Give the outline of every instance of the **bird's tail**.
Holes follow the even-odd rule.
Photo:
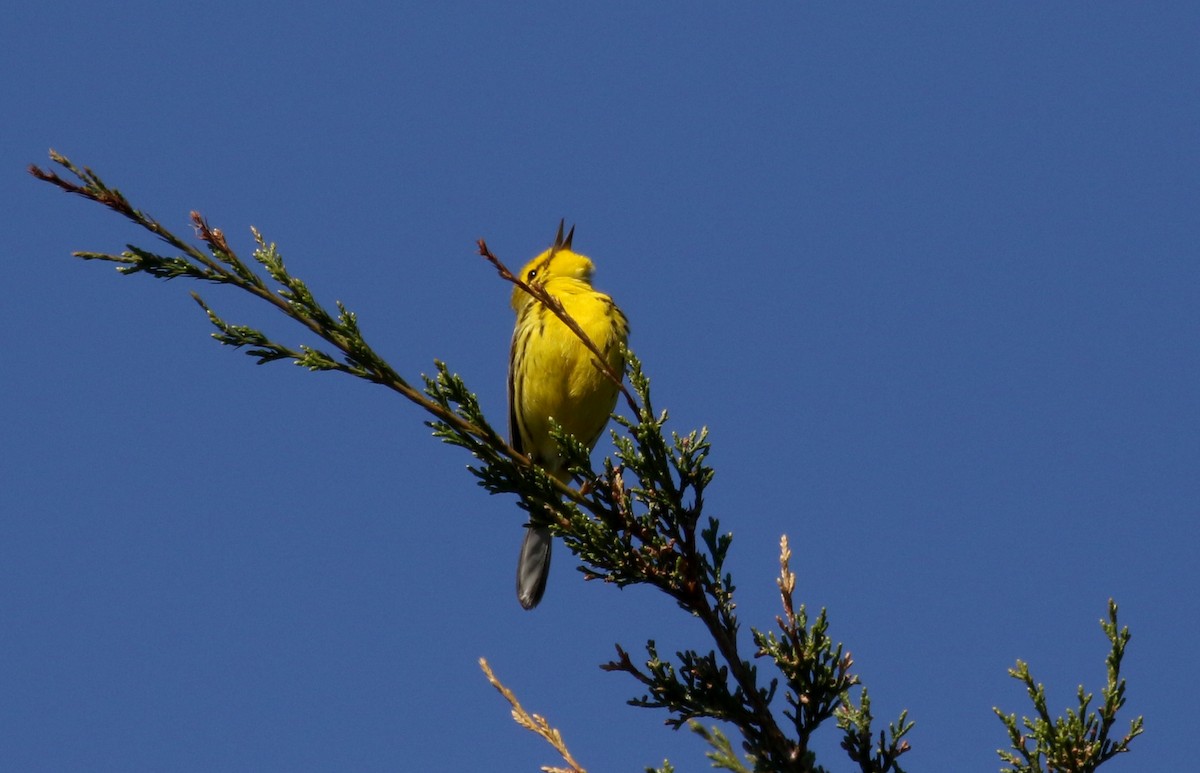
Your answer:
[[[545,591],[550,565],[552,537],[548,529],[539,527],[527,527],[520,551],[517,571],[516,586],[518,599],[522,607],[527,610],[534,608],[540,601]]]

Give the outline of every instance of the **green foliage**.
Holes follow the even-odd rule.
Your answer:
[[[713,750],[705,753],[712,762],[712,767],[716,769],[727,770],[737,773],[751,773],[752,768],[739,758],[728,737],[716,726],[708,728],[698,722],[690,722],[689,727],[706,741]]]
[[[905,773],[896,760],[910,748],[904,737],[913,727],[915,723],[907,719],[907,712],[902,712],[897,722],[889,723],[887,732],[880,731],[877,742],[873,737],[872,725],[873,721],[868,691],[864,688],[861,692],[860,704],[856,705],[848,697],[839,710],[837,723],[844,733],[841,746],[864,773],[893,771],[897,773]]]
[[[194,212],[190,218],[203,249],[175,236],[92,173],[51,151],[51,158],[75,180],[31,166],[37,178],[108,207],[166,243],[173,254],[159,254],[130,244],[123,253],[76,252],[78,258],[115,263],[123,274],[143,273],[158,279],[184,278],[234,287],[262,299],[306,330],[313,344],[285,345],[254,327],[227,322],[196,294],[220,344],[242,349],[260,364],[287,360],[312,371],[337,371],[389,388],[426,411],[434,436],[473,455],[470,471],[490,494],[514,494],[532,522],[549,527],[578,558],[584,578],[618,585],[649,585],[670,596],[683,612],[701,622],[709,639],[664,657],[652,639],[637,662],[621,644],[604,670],[627,674],[639,683],[641,691],[629,704],[666,712],[666,724],[676,729],[688,725],[707,742],[712,767],[733,771],[825,773],[809,748],[812,735],[832,718],[843,734],[841,746],[861,773],[904,773],[897,760],[910,749],[906,737],[913,726],[904,712],[876,736],[867,691],[852,672],[852,656],[829,636],[830,621],[824,609],[811,621],[805,605],[794,603],[795,584],[786,537],[782,540],[779,585],[782,609],[773,631],[750,630],[753,649],[747,652],[735,611],[733,578],[724,567],[734,536],[704,512],[704,494],[715,473],[707,462],[711,448],[705,428],[682,435],[667,431],[668,413],[652,408],[650,381],[634,353],[626,352],[627,374],[614,373],[594,345],[554,299],[515,276],[480,241],[480,253],[506,281],[518,285],[561,318],[597,356],[597,364],[619,387],[629,409],[612,434],[614,453],[597,472],[584,445],[555,427],[554,437],[579,487],[564,485],[512,448],[488,422],[474,393],[441,361],[418,389],[400,376],[365,342],[356,316],[339,302],[331,315],[287,268],[277,248],[254,230],[253,261],[266,276],[234,254],[223,234]],[[1113,644],[1103,708],[1088,713],[1091,697],[1080,690],[1080,707],[1055,720],[1046,711],[1044,693],[1021,662],[1011,673],[1026,684],[1038,715],[1024,721],[1028,736],[1019,731],[1015,717],[1002,715],[1016,753],[1000,752],[1012,771],[1041,771],[1041,757],[1053,771],[1090,771],[1122,751],[1141,730],[1140,717],[1122,741],[1110,741],[1107,734],[1124,702],[1124,681],[1117,679],[1128,631],[1116,628],[1116,604],[1104,629]],[[700,725],[699,718],[721,721],[741,735],[741,758],[721,728]],[[545,738],[559,738],[547,727],[536,727]],[[751,659],[773,667],[765,676]],[[655,773],[674,770],[666,761]],[[567,758],[561,738],[553,743]]]
[[[1129,751],[1130,742],[1143,732],[1143,720],[1140,716],[1131,721],[1129,732],[1118,740],[1109,737],[1118,712],[1125,702],[1125,680],[1120,677],[1120,666],[1130,635],[1127,627],[1118,628],[1117,604],[1110,598],[1107,620],[1101,619],[1100,624],[1111,645],[1106,659],[1107,681],[1101,693],[1103,702],[1098,711],[1088,710],[1094,696],[1079,685],[1077,692],[1078,708],[1067,708],[1065,717],[1052,718],[1048,710],[1044,686],[1035,682],[1026,663],[1019,660],[1009,674],[1024,685],[1036,712],[1034,717],[1022,717],[1019,725],[1015,714],[1006,715],[996,708],[995,712],[1004,724],[1009,736],[1012,751],[998,750],[999,756],[1012,767],[1001,768],[1002,773],[1042,773],[1046,771],[1071,771],[1075,773],[1090,773],[1115,756]]]

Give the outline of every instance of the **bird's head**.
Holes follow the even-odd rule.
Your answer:
[[[590,286],[594,268],[592,261],[586,256],[573,252],[571,248],[573,239],[574,227],[563,237],[563,224],[561,220],[554,244],[549,249],[535,257],[525,265],[517,276],[528,285],[536,283],[544,285],[556,279],[566,279],[578,281]],[[531,299],[520,287],[514,287],[512,298],[512,307],[517,311]]]

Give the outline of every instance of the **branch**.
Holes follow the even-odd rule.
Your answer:
[[[185,278],[232,286],[264,300],[331,348],[288,346],[255,328],[224,321],[198,294],[193,296],[217,331],[212,336],[222,344],[243,349],[259,363],[289,360],[312,371],[337,371],[392,389],[429,414],[427,424],[443,442],[466,448],[480,463],[469,469],[490,493],[514,493],[533,522],[549,526],[578,558],[585,578],[619,585],[648,584],[667,594],[689,615],[700,619],[716,648],[676,652],[674,662],[659,657],[653,641],[647,644],[648,659],[640,666],[618,645],[618,660],[602,667],[631,674],[647,691],[631,704],[668,710],[667,724],[677,728],[700,716],[729,722],[739,730],[747,756],[757,771],[819,771],[808,748],[809,735],[844,703],[846,690],[858,680],[849,674],[852,659],[828,638],[825,611],[810,625],[803,605],[792,603],[795,579],[788,568],[789,549],[782,544],[780,587],[784,606],[779,635],[752,630],[756,657],[770,658],[783,675],[760,684],[758,668],[739,652],[733,581],[723,566],[733,540],[716,518],[704,516],[704,494],[715,473],[707,462],[710,446],[705,428],[683,435],[666,432],[667,412],[654,412],[649,382],[636,355],[626,351],[628,387],[569,315],[540,285],[521,282],[480,240],[480,253],[505,278],[547,306],[586,344],[609,379],[618,385],[634,418],[616,417],[615,462],[607,458],[599,472],[592,465],[588,447],[556,427],[552,432],[567,468],[582,485],[578,490],[557,480],[506,443],[486,419],[474,393],[440,361],[420,390],[398,375],[364,340],[355,315],[339,302],[335,314],[322,307],[305,284],[287,270],[277,248],[255,230],[253,259],[266,278],[236,255],[222,232],[193,212],[190,220],[203,249],[188,243],[136,208],[89,169],[79,168],[52,150],[50,159],[74,176],[74,181],[34,166],[29,171],[39,179],[111,209],[168,244],[176,254],[163,255],[130,245],[125,253],[77,252],[81,259],[113,262],[123,274],[144,273],[159,279]],[[794,724],[795,738],[783,730],[770,707],[781,683],[790,709],[783,712]],[[865,690],[862,709],[848,720],[855,728],[870,727]],[[896,742],[911,725],[902,717],[893,738]],[[718,739],[713,747],[732,765],[733,759]],[[900,770],[866,762],[863,771]]]
[[[539,471],[529,459],[515,451],[488,423],[474,398],[441,362],[436,362],[436,377],[425,379],[425,391],[418,390],[387,364],[362,337],[356,315],[339,302],[336,317],[321,306],[303,281],[289,273],[274,243],[268,244],[257,230],[251,229],[257,246],[252,256],[276,285],[275,290],[234,252],[221,229],[212,227],[197,211],[190,214],[192,226],[208,252],[195,247],[134,206],[117,189],[109,187],[91,169],[77,165],[51,149],[50,159],[76,177],[76,182],[31,164],[30,174],[71,194],[99,203],[161,239],[181,254],[164,256],[129,244],[122,254],[82,251],[73,253],[77,258],[115,263],[122,274],[144,273],[159,279],[187,278],[231,286],[261,299],[333,347],[340,357],[308,346],[291,347],[277,342],[255,328],[227,323],[197,293],[191,293],[217,331],[213,336],[218,342],[235,348],[250,347],[247,351],[260,364],[286,359],[313,371],[338,371],[389,388],[430,414],[436,434],[468,449],[487,466],[504,468],[504,482],[489,490],[519,493],[524,490],[531,497],[583,501],[578,492]]]
[[[1045,688],[1032,677],[1027,663],[1019,660],[1008,674],[1023,684],[1035,710],[1035,717],[1023,717],[1019,726],[1015,714],[1006,715],[997,708],[992,709],[1005,726],[1012,750],[997,750],[1002,760],[1013,767],[1002,768],[1002,773],[1041,773],[1046,770],[1062,773],[1091,773],[1104,763],[1121,754],[1128,752],[1131,741],[1143,732],[1143,716],[1131,720],[1129,732],[1117,740],[1111,738],[1110,733],[1118,712],[1125,705],[1125,680],[1120,677],[1120,667],[1130,635],[1128,628],[1118,628],[1116,602],[1110,598],[1108,605],[1108,619],[1099,621],[1111,646],[1106,659],[1107,681],[1102,693],[1103,705],[1098,711],[1088,711],[1093,696],[1080,685],[1077,692],[1077,709],[1067,708],[1065,716],[1052,718],[1047,707]]]

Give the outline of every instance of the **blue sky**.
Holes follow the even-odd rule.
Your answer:
[[[575,242],[632,321],[632,340],[677,431],[709,426],[717,475],[707,506],[736,537],[731,560],[744,627],[773,625],[778,537],[790,535],[801,600],[828,610],[884,720],[910,709],[913,771],[997,770],[1004,734],[990,707],[1027,711],[1025,696],[1004,670],[1024,658],[1061,711],[1080,682],[1100,688],[1106,646],[1097,622],[1112,595],[1130,629],[1128,717],[1144,713],[1148,731],[1109,772],[1182,769],[1192,758],[1191,688],[1200,683],[1194,623],[1200,615],[1200,360],[1200,102],[1196,4],[645,5],[487,4],[95,4],[45,2],[9,10],[0,37],[5,140],[0,150],[5,340],[0,392],[8,408],[0,455],[0,767],[15,770],[530,770],[556,761],[548,747],[516,725],[475,664],[484,656],[531,710],[547,715],[590,770],[638,770],[668,757],[682,770],[705,770],[700,740],[662,728],[662,714],[625,706],[637,685],[596,665],[653,637],[664,651],[703,644],[698,626],[650,591],[585,584],[560,549],[543,606],[523,613],[511,589],[522,513],[472,484],[462,452],[435,443],[414,407],[377,388],[280,364],[262,367],[216,343],[186,291],[197,288],[225,316],[301,344],[301,332],[230,292],[121,276],[68,254],[153,242],[99,208],[35,182],[23,170],[52,147],[89,166],[178,233],[196,208],[248,256],[256,225],[327,304],[339,298],[356,311],[369,342],[413,379],[440,357],[467,380],[498,425],[503,425],[510,293],[472,250],[480,236],[511,266],[546,248],[561,216],[578,224]],[[846,771],[832,728],[820,738],[823,764]]]

